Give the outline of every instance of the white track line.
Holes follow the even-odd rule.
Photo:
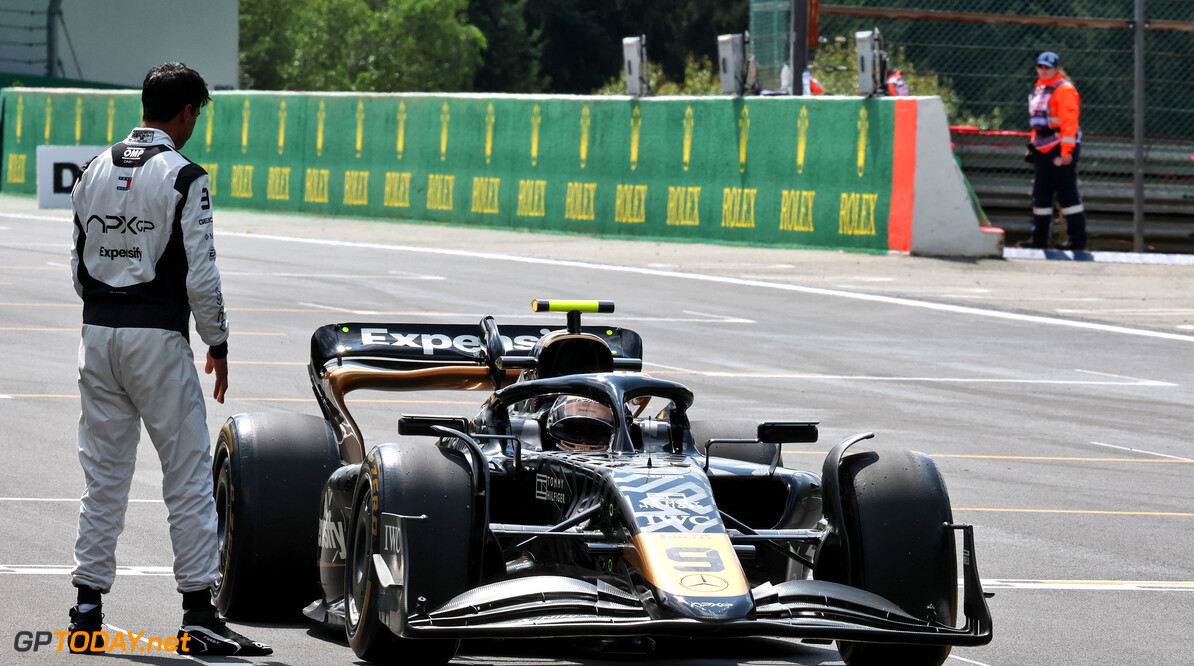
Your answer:
[[[319,239],[313,239],[223,231],[221,235],[256,240],[267,240],[339,247],[344,247],[493,260],[618,272],[769,289],[865,301],[1023,322],[1058,326],[1194,343],[1194,335],[1189,335],[1091,322],[1065,319],[919,300],[902,297],[863,293],[731,277],[581,261],[518,256],[499,253]]]
[[[68,502],[77,503],[82,500],[79,498],[47,498],[25,497],[0,497],[0,502]],[[129,499],[128,503],[154,503],[161,504],[165,501],[161,499]]]
[[[1107,580],[1023,580],[1001,579],[982,579],[982,586],[985,591],[1000,590],[1073,590],[1096,591],[1171,591],[1194,592],[1194,581],[1129,581]]]
[[[1194,459],[1186,458],[1160,453],[1120,446],[1104,443],[1092,441],[1091,444],[1101,446],[1128,451],[1136,453],[1151,455],[1183,461],[1190,462],[1194,462]]]
[[[223,231],[220,236],[341,247],[345,247],[448,256],[589,269],[770,289],[880,303],[1023,322],[1049,325],[1185,342],[1194,342],[1194,335],[1183,334],[1035,315],[917,300],[911,298],[863,293],[731,277],[592,262],[529,257],[498,253],[386,244],[291,237],[263,234]],[[64,217],[2,213],[0,217],[35,220],[71,221]]]
[[[74,568],[74,565],[6,565],[0,564],[0,575],[69,575]],[[169,566],[118,566],[116,570],[116,576],[173,576],[173,568]]]

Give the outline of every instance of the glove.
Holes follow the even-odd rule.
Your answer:
[[[1025,162],[1029,164],[1035,164],[1037,152],[1033,144],[1030,141],[1026,146],[1026,151],[1024,157]]]

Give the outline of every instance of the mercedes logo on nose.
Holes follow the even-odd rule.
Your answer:
[[[727,581],[720,577],[706,574],[694,574],[683,577],[679,583],[685,588],[694,592],[709,593],[718,592],[727,589],[729,585]]]

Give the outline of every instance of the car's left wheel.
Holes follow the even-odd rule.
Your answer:
[[[445,664],[452,659],[459,645],[459,640],[398,637],[408,612],[416,609],[431,610],[463,591],[477,578],[471,574],[475,509],[470,466],[459,454],[425,442],[403,443],[375,448],[365,460],[358,482],[345,561],[345,627],[349,644],[360,658],[375,663]],[[385,589],[375,563],[378,556],[401,559],[403,575],[393,583],[402,591]],[[383,613],[398,620],[388,625],[382,618]]]

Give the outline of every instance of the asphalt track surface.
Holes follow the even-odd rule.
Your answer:
[[[310,332],[319,325],[343,321],[475,322],[488,313],[505,323],[560,322],[528,311],[531,298],[599,298],[616,300],[618,311],[600,321],[634,328],[644,336],[646,370],[693,387],[699,413],[821,421],[821,443],[786,447],[788,466],[817,470],[831,445],[857,432],[874,431],[876,446],[907,446],[933,455],[948,483],[956,520],[975,524],[977,561],[994,616],[995,640],[987,647],[955,649],[947,664],[1190,664],[1194,647],[1194,472],[1194,268],[1006,260],[969,261],[622,241],[218,211],[217,244],[231,326],[231,387],[225,405],[207,400],[210,429],[239,411],[318,413],[305,375]],[[68,580],[82,478],[75,447],[78,402],[75,371],[81,309],[68,276],[70,225],[65,211],[38,211],[31,200],[0,196],[0,522],[0,664],[81,663],[69,654],[16,651],[17,632],[64,630],[74,594]],[[159,465],[149,439],[143,439],[118,557],[121,572],[104,605],[110,627],[166,637],[176,633],[181,609],[174,588]],[[663,642],[645,664],[839,664],[834,647],[759,639]],[[398,413],[473,414],[484,393],[366,394],[350,400],[370,443],[392,440]],[[312,624],[233,626],[276,647],[272,658],[206,660],[201,663],[324,664],[356,662],[344,641]],[[581,650],[567,641],[466,642],[455,664],[594,664],[626,662]],[[173,654],[137,652],[95,658],[153,665],[186,661]]]

